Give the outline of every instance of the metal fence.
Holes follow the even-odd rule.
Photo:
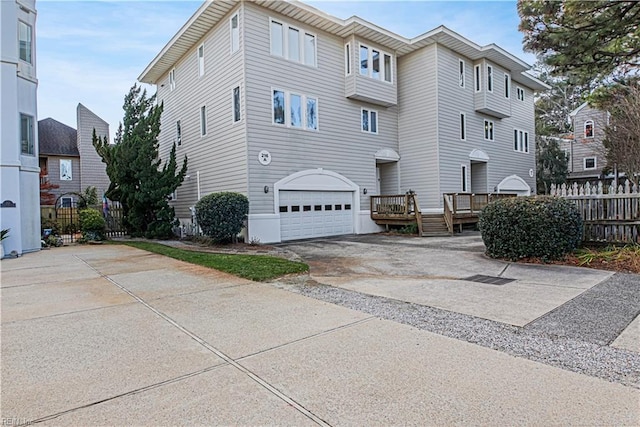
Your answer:
[[[630,243],[640,244],[640,193],[638,187],[627,181],[624,185],[614,186],[606,186],[601,182],[594,184],[587,183],[581,186],[575,183],[571,186],[564,185],[551,187],[551,195],[562,197],[572,201],[578,207],[584,222],[584,235],[583,240],[590,242]]]

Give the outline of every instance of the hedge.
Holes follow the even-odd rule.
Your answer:
[[[577,248],[582,239],[583,231],[583,223],[580,213],[575,206],[568,200],[555,197],[518,197],[516,198],[500,199],[489,204],[481,211],[478,225],[489,256],[496,258],[502,258],[513,260],[530,257],[538,257],[545,261],[560,259]]]

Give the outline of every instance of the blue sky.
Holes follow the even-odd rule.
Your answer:
[[[36,4],[38,10],[37,33],[38,99],[39,119],[51,117],[72,127],[76,126],[76,106],[80,102],[108,122],[113,136],[123,115],[122,107],[124,96],[146,66],[198,8],[202,2],[185,1],[56,1],[38,0]],[[308,1],[310,5],[339,18],[346,18],[355,15],[405,37],[415,37],[442,24],[481,45],[495,43],[532,65],[536,57],[522,52],[522,34],[517,31],[519,20],[514,1]]]

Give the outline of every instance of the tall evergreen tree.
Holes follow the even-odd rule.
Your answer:
[[[559,185],[565,182],[568,174],[568,159],[563,150],[559,147],[558,140],[553,137],[540,136],[537,141],[536,148],[536,172],[537,170],[536,182],[538,194],[548,194],[551,188],[551,184]]]
[[[160,132],[160,119],[164,106],[156,104],[156,96],[147,97],[146,91],[135,84],[125,97],[123,108],[125,112],[123,121],[118,128],[114,144],[109,144],[107,138],[98,138],[94,130],[92,143],[106,165],[106,171],[111,183],[106,195],[109,199],[121,202],[123,208],[124,224],[128,232],[133,236],[144,236],[152,238],[170,238],[171,229],[175,222],[174,210],[168,203],[169,195],[174,192],[183,181],[187,170],[187,157],[185,156],[179,171],[176,159],[176,148],[174,143],[168,159],[163,165],[159,155],[158,137]]]

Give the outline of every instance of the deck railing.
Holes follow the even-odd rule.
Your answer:
[[[453,233],[453,228],[456,222],[456,218],[462,215],[469,217],[476,217],[483,208],[493,201],[502,198],[516,197],[516,194],[506,193],[443,193],[444,216],[447,227],[450,233]]]
[[[395,220],[412,222],[414,221],[417,223],[418,231],[422,236],[422,217],[418,203],[417,196],[413,193],[398,195],[375,195],[370,197],[371,218],[374,220],[382,220],[391,221]]]

